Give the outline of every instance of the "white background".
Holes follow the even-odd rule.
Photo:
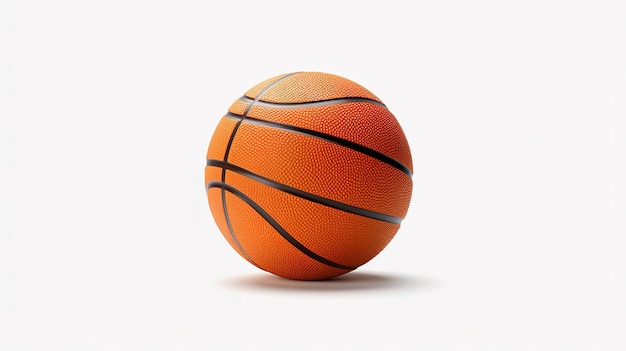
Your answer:
[[[0,350],[540,350],[626,350],[626,195],[626,13],[623,1],[0,1]],[[228,246],[212,220],[203,189],[204,157],[212,132],[222,114],[246,89],[271,76],[301,70],[335,73],[358,82],[379,96],[403,124],[412,149],[415,168],[413,202],[400,231],[384,252],[356,272],[332,282],[295,282],[276,278],[249,265]]]

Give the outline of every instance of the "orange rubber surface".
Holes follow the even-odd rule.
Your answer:
[[[228,159],[229,162],[275,181],[313,194],[361,208],[398,217],[404,217],[411,197],[411,179],[399,170],[387,164],[368,156],[340,145],[304,135],[246,123],[241,123],[233,141]]]
[[[277,108],[255,105],[250,109],[246,116],[254,118],[287,124],[320,132],[333,135],[356,143],[380,152],[402,163],[412,171],[412,163],[410,150],[403,131],[392,113],[384,107],[366,102],[351,102],[346,103],[307,108]]]
[[[311,250],[323,257],[340,264],[348,266],[360,266],[380,252],[391,240],[399,228],[399,225],[378,220],[339,210],[292,195],[233,172],[227,170],[226,178],[227,182],[252,198],[279,223],[289,233],[297,240]],[[230,211],[231,219],[239,214]],[[305,212],[306,216],[298,215]]]
[[[250,103],[242,101],[238,99],[231,105],[228,111],[235,114],[241,115],[243,114]]]
[[[280,79],[288,75],[289,74],[281,74],[283,75],[276,76],[268,79],[256,85],[252,88],[247,91],[246,91],[245,95],[254,98],[261,92],[270,85]]]
[[[272,272],[286,278],[304,280],[312,280],[325,279],[342,274],[349,271],[328,266],[305,255],[288,242],[250,206],[234,195],[226,192],[226,199],[229,212],[235,214],[230,216],[231,224],[241,246],[245,248],[246,252],[258,266],[267,271]]]
[[[224,156],[228,142],[236,124],[238,123],[235,120],[226,118],[222,118],[218,124],[210,142],[206,158],[209,159],[222,159]]]

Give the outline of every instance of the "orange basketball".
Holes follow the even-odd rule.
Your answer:
[[[410,150],[405,136],[395,117],[377,97],[365,88],[347,79],[331,74],[312,72],[296,72],[271,78],[253,87],[233,103],[216,128],[208,149],[205,173],[205,186],[211,212],[223,236],[240,255],[258,268],[289,279],[310,280],[328,279],[352,271],[377,255],[393,238],[407,212],[412,192],[412,163]]]

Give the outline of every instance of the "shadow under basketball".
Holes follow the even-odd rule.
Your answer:
[[[426,278],[395,275],[386,275],[371,273],[352,272],[329,280],[311,281],[290,280],[269,274],[259,274],[234,278],[223,281],[225,285],[241,288],[250,288],[276,290],[311,291],[347,291],[370,290],[398,290],[421,289],[432,288],[438,285],[436,281]]]

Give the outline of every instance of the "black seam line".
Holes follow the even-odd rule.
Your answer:
[[[225,218],[227,225],[229,231],[231,235],[231,237],[239,250],[240,253],[251,263],[259,268],[261,267],[255,263],[243,248],[234,233],[230,219],[227,213],[226,204],[226,198],[225,194],[224,189],[221,189],[222,195],[222,203],[224,210]]]
[[[262,95],[270,88],[276,84],[280,81],[290,76],[301,72],[292,72],[294,73],[287,74],[279,78],[273,82],[271,83],[260,92],[254,99],[248,98],[248,101],[244,101],[250,103],[247,107],[243,113],[244,118],[245,117],[254,104],[259,102]]]
[[[313,259],[319,262],[335,268],[346,270],[353,270],[358,267],[347,266],[331,261],[315,253],[298,241],[292,236],[272,217],[260,206],[245,194],[234,187],[222,182],[213,181],[208,183],[208,188],[215,187],[220,188],[224,191],[228,191],[246,203],[256,211],[260,215],[285,239],[292,245],[304,254]]]
[[[226,223],[232,238],[239,250],[246,259],[254,265],[260,268],[249,256],[245,251],[242,246],[239,242],[233,230],[228,213],[225,194],[225,190],[223,187],[221,190],[222,204]],[[224,161],[226,162],[228,158],[229,154],[235,135],[243,120],[243,119],[237,122],[232,131],[227,144],[224,156]],[[279,81],[296,73],[291,73],[279,78],[271,83],[260,92],[253,102],[251,102],[244,112],[242,117],[244,118],[254,103],[259,99],[262,94]],[[223,168],[221,176],[221,181],[224,182],[226,181],[226,170]]]
[[[232,131],[228,142],[226,148],[224,157],[224,161],[227,161],[230,150],[236,133],[243,119],[245,119],[247,114],[251,108],[266,91],[281,80],[286,78],[299,72],[295,72],[283,76],[271,83],[260,92],[254,100],[252,100],[245,110],[242,115],[239,115],[243,118],[238,121]],[[221,180],[224,181],[224,179]]]
[[[316,195],[275,181],[257,174],[239,166],[219,160],[211,159],[207,159],[207,166],[221,167],[223,171],[228,170],[249,178],[276,189],[307,200],[350,213],[394,224],[401,224],[402,218],[389,215],[382,213],[369,210],[354,206]]]
[[[252,117],[245,117],[245,122],[283,130],[297,133],[317,138],[343,146],[364,154],[387,164],[401,171],[411,178],[412,178],[412,173],[410,169],[402,163],[384,154],[354,142],[328,134],[312,130],[278,122],[257,119]],[[234,118],[243,121],[243,116],[229,112],[224,117]]]
[[[344,103],[359,102],[369,103],[377,105],[382,107],[387,108],[384,104],[378,101],[372,99],[360,97],[344,97],[342,98],[337,98],[322,100],[310,101],[304,102],[282,103],[272,102],[261,100],[254,101],[256,105],[275,108],[304,108],[324,106]],[[252,102],[253,99],[244,95],[239,99],[244,102]]]

